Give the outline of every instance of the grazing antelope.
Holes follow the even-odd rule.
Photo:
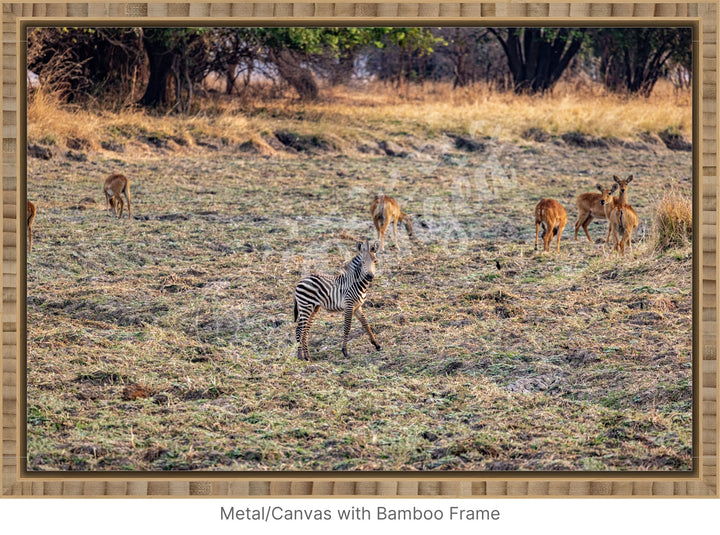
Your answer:
[[[27,217],[26,221],[27,227],[27,232],[28,250],[32,252],[33,234],[33,224],[36,214],[36,208],[35,204],[28,200],[27,203]]]
[[[550,244],[554,236],[557,235],[557,250],[559,253],[561,236],[567,221],[567,214],[565,208],[558,202],[553,199],[541,199],[536,206],[535,211],[536,241],[534,250],[538,250],[538,241],[539,229],[542,224],[543,232],[544,251],[549,251]]]
[[[117,218],[121,218],[124,204],[120,193],[124,193],[127,200],[128,208],[128,218],[132,220],[131,211],[131,205],[129,191],[129,180],[123,175],[118,173],[114,173],[106,178],[103,188],[106,200],[106,205],[111,216],[112,214],[111,209],[114,209]]]
[[[609,214],[610,227],[613,233],[615,241],[615,250],[620,254],[624,255],[626,245],[630,248],[631,237],[632,233],[639,224],[639,219],[635,211],[630,205],[620,202],[614,198],[614,204]],[[613,203],[613,197],[610,195],[609,190],[604,190],[601,202],[605,205]]]
[[[410,216],[402,212],[397,202],[389,196],[385,195],[377,195],[371,204],[370,210],[374,225],[377,231],[377,239],[380,240],[380,251],[384,251],[384,235],[390,223],[394,222],[393,231],[396,248],[399,248],[397,236],[397,228],[398,222],[402,222],[405,226],[408,233],[411,238],[413,237],[413,230]]]
[[[602,194],[594,193],[585,193],[578,196],[576,200],[576,204],[578,209],[578,218],[575,224],[575,230],[574,237],[577,241],[578,230],[582,227],[586,234],[588,240],[593,243],[588,231],[588,225],[592,222],[593,218],[598,219],[607,219],[603,205],[601,205]],[[612,177],[621,189],[620,198],[625,205],[627,202],[627,185],[634,179],[631,174],[627,179],[621,180],[616,176]],[[602,187],[597,184],[597,188],[602,192]]]
[[[362,309],[366,297],[366,293],[374,277],[375,266],[377,262],[376,253],[379,244],[376,242],[371,245],[366,241],[358,243],[358,254],[347,264],[338,276],[331,276],[320,274],[311,274],[298,282],[294,295],[294,319],[298,324],[296,330],[296,339],[298,343],[298,359],[309,359],[308,335],[310,327],[321,307],[329,311],[344,311],[344,335],[341,353],[348,358],[347,347],[353,314],[358,319],[369,336],[372,343],[379,352],[381,348],[374,336]]]

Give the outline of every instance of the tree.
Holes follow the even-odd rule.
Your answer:
[[[586,35],[585,29],[559,28],[489,28],[490,32],[497,37],[505,53],[513,80],[513,88],[516,93],[532,93],[545,92],[553,87],[578,51],[583,43]]]
[[[658,79],[666,73],[668,64],[672,62],[691,72],[692,62],[692,33],[690,28],[655,28],[602,28],[594,31],[594,52],[600,59],[600,71],[604,83],[610,90],[618,92],[625,91],[649,97]]]
[[[244,88],[249,85],[253,73],[258,66],[262,46],[259,40],[256,28],[212,28],[206,36],[209,42],[208,53],[208,71],[216,73],[224,78],[226,83],[225,91],[229,96],[235,90],[238,78],[242,75]]]
[[[435,52],[436,47],[441,48],[445,43],[444,39],[436,34],[430,28],[413,27],[415,28],[377,28],[381,33],[371,49],[367,53],[366,68],[370,74],[374,74],[381,80],[390,82],[399,87],[410,82],[421,82],[431,75],[434,66],[430,60],[431,55]]]
[[[257,35],[263,47],[262,59],[275,67],[280,77],[296,90],[301,99],[316,99],[319,94],[319,89],[314,73],[319,68],[327,68],[328,58],[332,58],[338,70],[348,73],[348,66],[354,65],[354,58],[357,51],[368,44],[383,46],[379,39],[392,29],[386,28],[345,28],[330,27],[326,28],[257,28]]]
[[[123,105],[131,92],[143,63],[142,47],[140,43],[140,33],[132,28],[92,28],[36,27],[28,30],[27,67],[39,75],[43,87],[66,102],[84,102],[93,98],[101,98],[103,102]]]
[[[194,28],[143,28],[142,41],[148,58],[149,76],[148,84],[139,104],[149,107],[157,107],[169,104],[168,97],[168,77],[173,74],[175,91],[175,106],[182,112],[188,111],[192,97],[193,76],[191,76],[193,58],[192,49],[193,45],[200,43],[200,37],[206,30]],[[200,53],[201,59],[194,62],[201,64],[198,70],[202,73],[205,69],[203,53]]]

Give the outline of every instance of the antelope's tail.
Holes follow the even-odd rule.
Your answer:
[[[385,199],[384,195],[379,195],[381,196],[376,197],[377,203],[373,214],[373,218],[377,220],[380,224],[382,226],[384,218],[385,209],[384,205],[385,203]]]

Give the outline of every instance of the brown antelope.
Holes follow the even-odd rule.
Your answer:
[[[28,250],[32,252],[33,234],[33,224],[36,214],[36,208],[35,204],[28,200],[27,203],[27,220],[26,218],[27,226],[27,230]]]
[[[398,222],[402,222],[405,226],[408,233],[411,238],[413,237],[413,230],[410,216],[402,212],[397,202],[389,196],[385,195],[377,195],[371,204],[370,210],[374,225],[377,231],[377,239],[380,240],[380,251],[384,250],[384,235],[390,223],[394,222],[393,231],[396,248],[399,248],[397,237],[397,228]]]
[[[575,224],[575,231],[574,238],[577,239],[578,230],[582,227],[589,241],[593,243],[588,231],[588,226],[594,219],[607,219],[604,207],[600,202],[602,198],[602,194],[594,193],[585,193],[578,196],[576,200],[576,204],[578,209],[578,218]],[[619,198],[625,205],[627,202],[627,185],[634,179],[631,174],[627,179],[621,180],[616,176],[612,177],[621,189]],[[597,188],[602,192],[602,187],[597,184]]]
[[[618,186],[619,185],[615,184],[609,189],[604,189],[599,185],[597,186],[601,195],[601,204],[603,208],[605,216],[609,223],[608,226],[608,230],[605,243],[608,244],[613,230],[613,227],[610,216],[616,205],[619,205],[619,199],[611,195],[617,190]]]
[[[630,248],[631,237],[632,233],[639,224],[639,219],[633,208],[629,204],[622,203],[615,199],[610,194],[610,190],[604,190],[601,202],[605,205],[614,203],[608,217],[611,229],[613,233],[615,241],[615,250],[620,254],[624,255],[626,245]]]
[[[557,236],[557,250],[559,253],[561,236],[567,221],[567,214],[565,208],[558,202],[553,199],[543,199],[536,205],[535,212],[536,239],[535,246],[536,251],[538,247],[538,241],[539,229],[542,224],[543,232],[544,251],[549,251],[551,241],[556,234]]]
[[[121,218],[123,210],[124,204],[120,193],[124,193],[127,200],[128,208],[128,218],[132,220],[131,211],[131,205],[129,191],[129,180],[123,175],[118,173],[114,173],[106,178],[103,188],[106,200],[106,204],[110,215],[112,215],[111,209],[114,209],[117,218]]]

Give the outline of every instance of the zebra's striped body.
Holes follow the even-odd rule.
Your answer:
[[[308,335],[310,327],[321,307],[329,311],[343,311],[345,320],[342,350],[345,357],[347,357],[347,346],[353,314],[358,318],[376,349],[380,349],[361,308],[365,300],[367,291],[374,277],[374,271],[377,260],[375,256],[378,244],[370,246],[367,241],[358,245],[359,254],[348,263],[342,273],[335,277],[321,274],[313,274],[303,279],[296,285],[294,317],[298,324],[296,330],[296,339],[298,343],[298,358],[309,359]]]

